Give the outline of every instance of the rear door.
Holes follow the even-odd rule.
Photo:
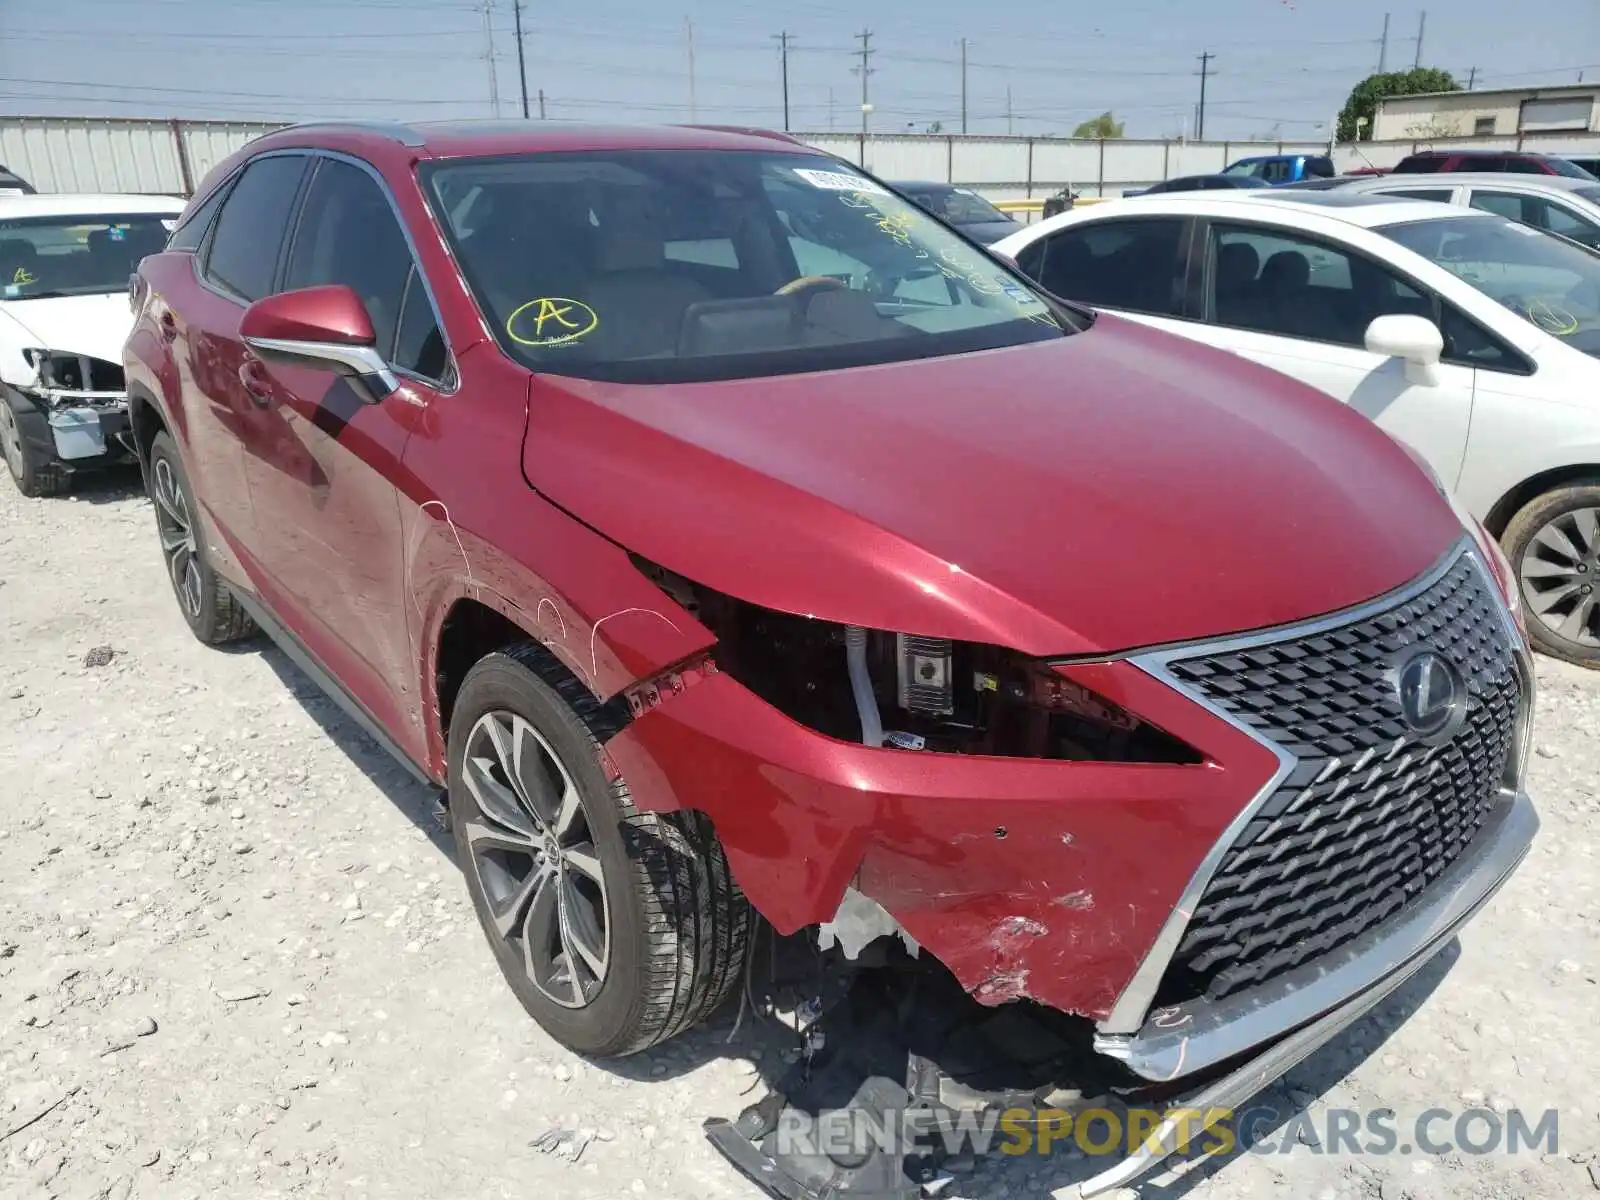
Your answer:
[[[1402,362],[1365,349],[1365,329],[1376,316],[1408,313],[1440,321],[1439,301],[1376,260],[1341,245],[1286,228],[1242,222],[1209,222],[1204,235],[1204,339],[1302,380],[1357,409],[1425,456],[1442,478],[1453,485],[1462,467],[1471,419],[1475,370],[1450,356],[1438,367],[1439,381],[1430,387],[1408,382]]]
[[[271,432],[247,466],[249,489],[261,528],[262,558],[273,589],[268,601],[308,648],[382,726],[398,737],[411,702],[405,682],[416,674],[407,625],[402,524],[403,450],[424,409],[452,389],[453,373],[433,302],[387,189],[376,172],[357,160],[327,155],[317,157],[286,257],[280,291],[338,283],[352,288],[367,307],[381,352],[401,381],[401,387],[376,404],[368,401],[343,377],[328,368],[267,364],[251,355],[246,371],[259,413]]]
[[[226,196],[207,233],[195,266],[197,282],[161,316],[162,335],[183,348],[179,355],[186,462],[199,502],[227,543],[218,549],[219,567],[230,576],[254,578],[251,562],[259,555],[259,533],[244,478],[246,458],[257,449],[261,435],[258,411],[239,377],[246,353],[239,336],[239,322],[248,303],[271,292],[290,215],[308,163],[304,153],[266,154],[248,163]]]
[[[1184,283],[1192,221],[1184,216],[1156,215],[1078,222],[1024,248],[1018,260],[1023,270],[1054,295],[1114,311],[1138,321],[1177,332],[1190,333],[1189,322],[1184,321]]]

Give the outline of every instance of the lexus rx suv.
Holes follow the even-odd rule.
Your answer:
[[[1236,1104],[1376,1005],[1443,945],[1515,869],[1538,825],[1521,787],[1533,683],[1510,572],[1492,542],[1397,441],[1322,394],[1239,357],[1062,302],[866,174],[779,135],[701,128],[623,129],[516,125],[298,126],[258,139],[216,169],[131,288],[137,320],[124,352],[137,442],[177,603],[197,638],[214,645],[263,629],[421,779],[441,789],[469,892],[500,969],[529,1013],[565,1045],[601,1056],[639,1051],[703,1019],[738,987],[755,925],[912,940],[985,1005],[1031,1000],[1077,1019],[1108,1066],[1131,1080],[1198,1086],[1207,1110]],[[1121,1185],[1170,1151],[1180,1130],[1164,1126],[1136,1155],[1092,1180],[1089,1195]]]

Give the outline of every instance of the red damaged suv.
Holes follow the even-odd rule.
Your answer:
[[[164,251],[141,264],[126,360],[133,424],[177,601],[198,638],[217,644],[262,628],[422,779],[444,790],[467,884],[501,969],[527,1010],[562,1043],[603,1056],[639,1051],[706,1017],[738,984],[756,912],[783,934],[809,928],[911,938],[985,1005],[1027,999],[1093,1023],[1093,1046],[1136,1079],[1203,1081],[1206,1106],[1237,1103],[1359,1017],[1423,965],[1510,875],[1538,827],[1521,783],[1534,681],[1507,568],[1494,545],[1405,451],[1362,417],[1265,367],[1058,300],[866,174],[778,135],[708,128],[618,129],[521,125],[299,126],[257,140],[212,172]],[[1170,1128],[1098,1186],[1129,1179],[1173,1144]]]

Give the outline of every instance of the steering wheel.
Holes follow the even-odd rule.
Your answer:
[[[775,291],[774,295],[787,296],[833,289],[846,289],[847,285],[839,279],[829,276],[808,275],[796,278],[781,286]]]

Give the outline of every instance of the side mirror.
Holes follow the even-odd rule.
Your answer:
[[[369,315],[357,294],[346,285],[326,285],[282,293],[260,299],[248,307],[240,322],[240,337],[263,361],[332,370],[353,380],[370,401],[377,402],[398,388],[399,382],[376,347],[376,335]]]
[[[1443,349],[1443,339],[1440,330],[1431,320],[1415,315],[1391,314],[1375,318],[1366,330],[1365,345],[1368,352],[1405,360],[1405,374],[1408,381],[1419,386],[1436,386],[1439,381],[1438,367]]]

